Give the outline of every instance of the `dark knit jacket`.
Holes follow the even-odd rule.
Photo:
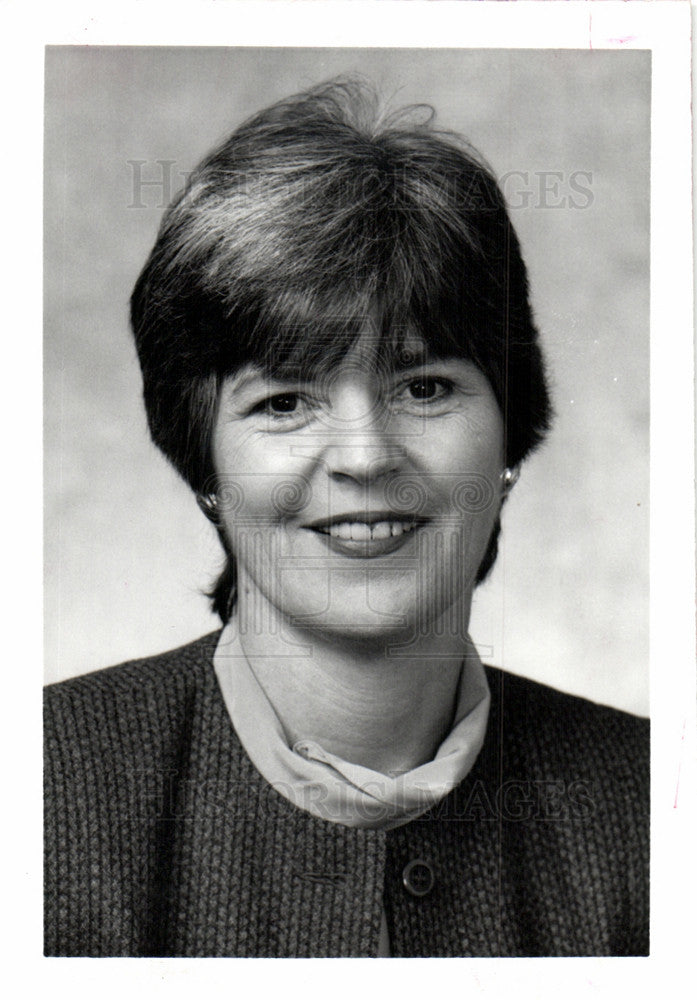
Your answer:
[[[212,667],[216,633],[173,652],[72,679],[46,689],[46,852],[46,954],[70,956],[376,956],[384,903],[393,956],[527,956],[640,955],[648,952],[648,722],[487,667],[492,700],[486,745],[465,781],[425,816],[391,831],[354,829],[322,820],[297,808],[267,784],[249,760],[231,724]],[[403,869],[414,859],[426,860],[436,878],[428,894],[416,897],[404,886]]]

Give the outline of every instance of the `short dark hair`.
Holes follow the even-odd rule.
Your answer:
[[[290,368],[331,365],[351,349],[369,316],[377,316],[377,337],[393,352],[408,334],[422,338],[432,357],[461,357],[473,361],[488,378],[504,418],[506,465],[517,466],[541,440],[550,422],[550,405],[541,352],[529,302],[526,269],[502,194],[490,169],[460,136],[434,128],[434,110],[420,104],[383,116],[375,92],[363,81],[341,79],[281,101],[248,119],[200,164],[165,213],[156,243],[131,295],[131,321],[143,375],[145,403],[152,439],[196,492],[206,491],[215,479],[210,447],[222,380],[248,361],[277,376]],[[213,594],[214,607],[226,620],[234,591],[234,560],[221,533],[229,561]],[[476,580],[484,579],[496,557],[497,524]]]

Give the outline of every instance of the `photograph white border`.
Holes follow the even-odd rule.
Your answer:
[[[123,996],[128,989],[150,997],[190,997],[193,991],[262,988],[292,996],[325,986],[335,997],[354,996],[357,988],[413,994],[446,990],[473,996],[523,996],[614,997],[630,984],[671,996],[691,974],[697,907],[697,768],[695,763],[693,286],[691,197],[690,6],[689,2],[566,2],[474,3],[391,0],[280,0],[174,3],[24,4],[10,0],[0,8],[2,94],[7,143],[2,165],[6,236],[2,242],[6,360],[4,403],[6,407],[5,516],[15,606],[6,617],[11,639],[7,657],[8,674],[6,744],[5,827],[12,837],[2,853],[9,864],[5,942],[12,969],[5,978],[27,989],[47,987],[53,996]],[[41,815],[38,693],[41,680],[41,442],[41,293],[43,56],[45,45],[89,44],[442,47],[644,49],[652,50],[651,343],[651,546],[652,856],[652,956],[641,959],[502,959],[396,960],[375,965],[369,960],[119,960],[45,959],[41,957]]]

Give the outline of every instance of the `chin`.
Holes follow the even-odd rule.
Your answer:
[[[365,600],[352,602],[348,596],[344,601],[338,598],[329,606],[314,614],[298,609],[287,616],[291,626],[303,629],[314,635],[321,641],[346,645],[374,647],[384,653],[385,647],[408,645],[417,641],[433,631],[437,624],[446,618],[446,628],[451,629],[450,617],[453,617],[452,627],[454,631],[462,631],[455,620],[456,608],[425,607],[415,599],[406,603],[402,594],[400,599],[376,601],[374,606],[366,606]]]
[[[370,652],[376,655],[384,655],[389,648],[409,642],[414,630],[392,623],[377,623],[374,618],[363,622],[349,621],[324,621],[317,619],[310,624],[306,619],[299,623],[310,637],[314,637],[320,643],[359,650],[364,654]]]

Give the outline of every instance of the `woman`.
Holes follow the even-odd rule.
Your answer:
[[[47,690],[47,954],[238,956],[626,955],[647,953],[647,732],[642,721],[482,665],[467,633],[472,592],[495,563],[501,508],[523,461],[543,438],[551,416],[543,363],[528,300],[525,266],[501,194],[489,170],[458,137],[435,130],[422,108],[380,119],[372,95],[359,84],[340,80],[275,105],[250,119],[202,163],[166,214],[157,241],[132,295],[132,317],[152,438],[190,485],[219,534],[227,561],[211,597],[224,629],[179,650],[55,685]]]

